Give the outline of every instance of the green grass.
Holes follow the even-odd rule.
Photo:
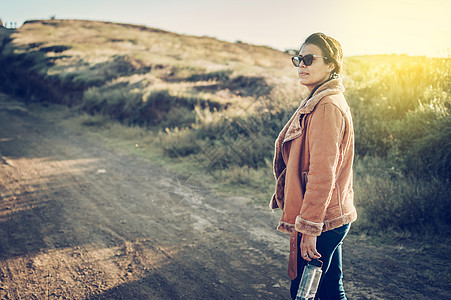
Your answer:
[[[271,197],[274,185],[272,170],[273,143],[279,132],[307,92],[297,84],[296,70],[291,66],[288,54],[266,47],[220,41],[213,38],[186,36],[146,27],[102,22],[52,20],[31,22],[12,34],[10,43],[3,43],[0,59],[3,67],[0,76],[3,87],[31,99],[63,103],[90,115],[83,115],[73,121],[90,133],[104,136],[116,145],[182,172],[193,172],[210,182],[217,191],[249,197],[255,203],[266,205]],[[439,232],[450,228],[451,221],[445,213],[451,202],[451,116],[451,59],[393,55],[376,56],[346,57],[343,77],[346,97],[352,109],[356,137],[355,192],[359,218],[355,226],[363,232]]]

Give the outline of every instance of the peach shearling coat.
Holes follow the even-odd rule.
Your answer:
[[[357,214],[353,202],[352,168],[354,155],[354,132],[350,109],[343,94],[344,90],[340,77],[328,81],[319,87],[310,98],[305,99],[284,127],[275,142],[274,173],[276,180],[276,190],[270,202],[270,209],[279,208],[283,210],[281,219],[277,229],[283,232],[291,233],[290,242],[289,276],[293,279],[297,276],[297,244],[298,232],[309,235],[318,236],[323,232],[340,227],[356,220]]]

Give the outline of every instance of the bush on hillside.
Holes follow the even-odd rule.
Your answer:
[[[206,73],[199,73],[190,75],[186,80],[189,81],[207,81],[211,80],[216,81],[225,81],[229,80],[230,76],[233,72],[233,70],[232,70],[226,69],[228,70],[222,70]]]
[[[356,223],[357,228],[373,231],[407,230],[412,231],[432,231],[449,230],[451,223],[451,218],[448,212],[451,204],[451,187],[449,182],[436,177],[419,178],[411,175],[405,175],[396,165],[379,158],[371,157],[357,157],[355,172],[355,202],[358,208],[359,218]]]
[[[369,155],[383,157],[391,160],[395,160],[403,166],[406,174],[413,171],[416,175],[423,176],[436,175],[444,179],[449,178],[449,159],[451,155],[451,148],[447,147],[449,139],[450,102],[451,86],[443,83],[451,82],[451,75],[448,68],[451,60],[419,58],[395,57],[392,63],[387,59],[383,65],[377,61],[359,62],[355,67],[363,65],[371,77],[366,78],[359,72],[354,73],[348,68],[348,83],[347,98],[352,110],[355,125],[356,141],[356,152],[362,156]]]

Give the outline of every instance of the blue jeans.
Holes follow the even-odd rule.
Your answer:
[[[323,271],[317,293],[315,299],[328,300],[347,300],[342,282],[342,242],[351,227],[349,223],[338,228],[324,232],[317,238],[317,250],[321,255],[320,259],[323,263],[322,271]],[[290,291],[292,299],[295,299],[304,267],[307,262],[299,254],[298,257],[297,268],[298,272],[297,276],[291,283]],[[301,239],[299,236],[298,241],[298,250],[299,248]]]

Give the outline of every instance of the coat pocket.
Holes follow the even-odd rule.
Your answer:
[[[308,181],[308,171],[304,171],[306,172],[302,172],[302,187],[305,195],[306,189],[306,188]]]

